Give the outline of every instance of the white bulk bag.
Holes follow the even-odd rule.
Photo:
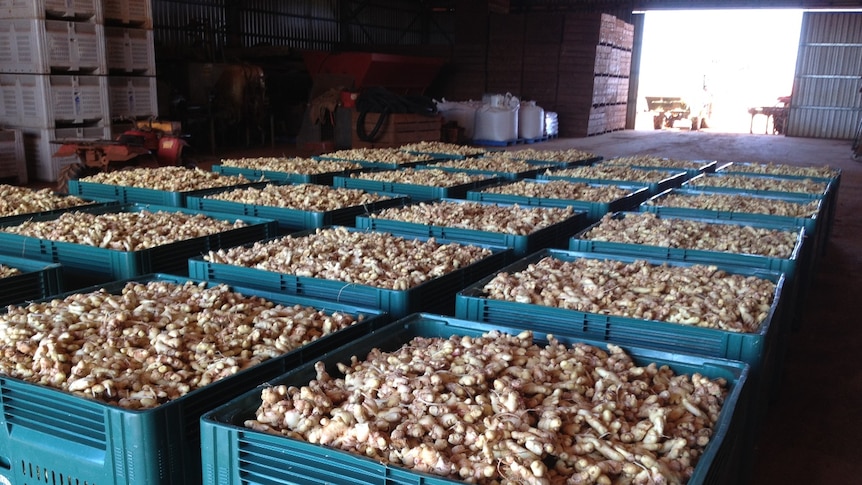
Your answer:
[[[474,131],[476,110],[483,104],[480,102],[471,100],[458,102],[446,101],[445,98],[441,101],[437,101],[437,109],[445,122],[453,121],[463,128],[465,138],[472,139]]]
[[[517,98],[508,93],[504,95],[494,95],[490,97],[489,103],[485,103],[477,109],[475,117],[475,127],[473,139],[485,141],[500,141],[504,142],[516,140],[518,136],[518,114],[520,102]]]

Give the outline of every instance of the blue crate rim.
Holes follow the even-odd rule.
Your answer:
[[[321,216],[332,215],[344,211],[349,211],[364,208],[369,212],[369,204],[355,205],[342,207],[326,211],[317,211],[298,209],[294,208],[256,204],[233,201],[214,199],[207,197],[198,197],[196,196],[187,198],[187,206],[202,206],[214,201],[229,207],[262,209],[284,211],[291,214],[311,214]],[[376,202],[383,202],[404,203],[410,200],[409,196],[405,195],[388,192],[359,189],[367,193],[372,193],[390,197],[391,198]],[[211,213],[208,209],[204,208],[199,210],[209,213]],[[336,190],[344,187],[331,187]],[[222,212],[222,214],[234,214],[232,213],[226,213]]]
[[[810,236],[804,225],[783,223],[779,221],[767,221],[759,220],[755,221],[727,219],[711,219],[696,215],[691,216],[675,215],[664,216],[656,214],[659,219],[680,219],[719,225],[749,226],[757,228],[770,229],[785,232],[796,232],[796,243],[789,258],[781,258],[745,253],[738,253],[660,246],[643,246],[647,248],[655,248],[663,250],[670,250],[683,251],[688,253],[703,254],[729,255],[750,258],[761,258],[765,260],[798,261],[805,238]],[[571,238],[589,242],[590,240],[581,237],[600,224],[600,220],[578,232]],[[621,218],[630,215],[637,215],[643,213],[634,211],[619,211],[612,214],[612,218]],[[617,245],[621,247],[636,246],[630,243],[624,243],[601,241],[601,245]]]
[[[286,172],[270,170],[218,165],[214,165],[210,168],[213,172],[222,173],[230,175],[241,175],[259,177],[264,177],[264,182],[268,179],[275,182],[281,182],[290,181],[292,176],[304,176],[309,178],[326,177],[347,174],[363,170],[363,168],[352,167],[337,171],[316,173]],[[349,163],[352,161],[344,160],[330,160],[333,161]]]
[[[465,234],[488,235],[503,235],[518,238],[527,238],[543,230],[550,229],[559,224],[571,223],[579,219],[587,216],[587,211],[573,208],[570,216],[556,224],[537,229],[531,233],[525,235],[502,232],[493,232],[476,229],[458,227],[454,226],[442,226],[431,224],[408,222],[391,219],[384,219],[373,217],[374,212],[367,215],[363,215],[357,216],[357,221],[361,220],[367,220],[369,224],[373,224],[375,220],[387,225],[393,224],[402,225],[415,228],[426,228],[430,230],[453,230],[464,231]],[[521,206],[520,204],[511,202],[481,201],[465,199],[445,198],[441,198],[430,201],[416,201],[410,202],[406,205],[429,204],[433,204],[443,202],[449,202],[458,204],[473,203],[492,206],[505,207]],[[522,206],[534,209],[542,209],[542,206]],[[544,207],[546,209],[550,207]]]
[[[468,191],[468,196],[471,194],[479,194],[495,196],[504,196],[510,198],[521,200],[536,199],[570,202],[602,204],[609,204],[623,199],[617,199],[610,201],[599,202],[595,201],[589,201],[578,199],[567,199],[548,197],[522,196],[518,195],[491,193],[486,191],[487,189],[520,182],[544,184],[554,181],[554,179],[543,179],[527,178],[518,180],[502,180],[501,183],[480,188],[480,190],[474,190]],[[627,190],[632,191],[623,198],[632,197],[636,195],[643,195],[649,193],[649,187],[641,185],[611,184],[604,184],[589,182],[585,182],[588,186],[597,188],[606,185],[614,185]],[[564,179],[559,180],[568,181]]]
[[[760,175],[778,178],[805,179],[810,179],[826,181],[833,181],[839,179],[844,171],[838,167],[830,167],[837,171],[837,175],[833,177],[828,177],[812,176],[789,174],[772,174],[764,172],[733,171],[733,165],[754,166],[767,165],[763,163],[738,161],[730,161],[732,162],[727,162],[716,170],[717,173],[724,173],[738,175]]]
[[[384,230],[368,229],[343,226],[325,226],[323,227],[294,232],[288,235],[282,235],[264,239],[253,243],[245,243],[241,247],[250,247],[258,243],[267,243],[288,237],[299,238],[312,235],[318,231],[338,227],[342,227],[349,232],[372,233],[386,234],[396,238],[425,241],[432,240],[442,244],[454,244],[465,246],[483,247],[492,251],[491,257],[510,252],[511,248],[494,244],[466,243],[454,240],[432,236],[426,236],[404,235]],[[298,276],[290,273],[282,273],[261,269],[222,263],[216,263],[205,261],[201,255],[189,259],[190,263],[205,263],[215,268],[238,268],[244,272],[257,272],[275,275],[290,275],[301,281],[318,281],[330,284],[341,284],[343,288],[357,287],[386,292],[403,293],[421,290],[424,286],[433,283],[433,279],[404,290],[397,290],[337,280],[331,280],[322,278]],[[460,271],[483,262],[479,260],[467,266],[459,268],[455,271]],[[220,281],[216,278],[208,281]],[[440,277],[451,274],[448,273]]]
[[[62,264],[58,263],[15,256],[4,253],[0,253],[0,263],[20,270],[23,275],[34,273],[47,270],[57,270],[62,268]],[[20,275],[13,275],[6,278],[0,278],[0,282],[7,281]]]
[[[746,173],[716,172],[712,173],[703,173],[685,182],[685,185],[713,190],[734,191],[756,193],[792,196],[808,195],[822,198],[834,193],[835,189],[838,185],[838,179],[819,179],[808,177],[799,178],[778,176],[766,174]],[[760,190],[730,187],[710,186],[706,185],[702,186],[698,186],[696,182],[706,178],[723,177],[740,176],[755,178],[781,180],[811,180],[817,183],[822,183],[826,185],[825,189],[821,192],[816,194],[805,192],[793,192],[773,190]]]
[[[659,324],[668,329],[682,327],[691,332],[707,335],[717,332],[734,335],[748,335],[765,337],[771,325],[787,281],[785,273],[780,271],[721,263],[709,263],[660,259],[602,252],[586,252],[548,248],[536,252],[506,266],[463,289],[456,294],[456,298],[465,298],[488,299],[467,294],[475,291],[479,293],[482,287],[499,273],[519,271],[532,262],[537,262],[545,257],[567,261],[579,258],[594,259],[607,259],[626,262],[645,261],[652,265],[665,265],[683,267],[712,265],[721,270],[736,274],[746,274],[772,280],[776,285],[773,303],[767,316],[757,333],[734,332],[721,329],[684,325],[666,321],[641,319],[630,317],[613,316],[614,320],[641,324],[646,323]],[[589,316],[610,317],[606,315],[560,308],[543,306],[551,311],[580,316]],[[501,305],[527,310],[538,305],[503,300],[493,300]]]

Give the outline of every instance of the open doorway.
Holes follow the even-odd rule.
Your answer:
[[[774,118],[761,113],[780,110],[761,109],[783,106],[792,92],[803,10],[779,9],[745,10],[649,11],[645,13],[637,99],[638,105],[635,129],[702,129],[719,132],[744,133],[782,133]],[[754,107],[758,114],[750,113]]]

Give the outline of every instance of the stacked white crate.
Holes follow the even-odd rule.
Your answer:
[[[30,18],[44,20],[48,18],[59,18],[73,20],[88,20],[101,24],[101,0],[0,0],[0,18]]]
[[[73,157],[53,157],[58,141],[65,139],[99,139],[109,137],[110,119],[107,91],[107,68],[102,17],[102,0],[0,0],[0,125],[21,131],[28,173],[43,181],[56,181],[61,168],[77,160]],[[28,174],[22,174],[18,180],[26,183]]]
[[[0,181],[10,178],[15,178],[18,185],[25,185],[27,182],[27,169],[24,154],[23,135],[20,130],[8,130],[0,129]]]
[[[109,73],[108,88],[110,113],[115,123],[123,124],[129,120],[153,118],[158,116],[158,104],[151,4],[150,0],[102,0],[105,25],[106,64]]]
[[[24,136],[25,155],[30,174],[43,181],[56,181],[62,167],[77,161],[75,157],[53,157],[58,141],[69,139],[91,140],[112,138],[112,122],[158,117],[158,107],[151,0],[0,0],[0,125],[20,130]]]

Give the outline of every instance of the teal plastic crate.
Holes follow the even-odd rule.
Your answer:
[[[468,191],[480,188],[497,182],[499,178],[491,176],[485,179],[464,184],[460,184],[449,187],[441,187],[379,181],[339,176],[335,176],[332,186],[365,190],[371,192],[382,192],[403,194],[416,201],[426,201],[447,198],[465,198]]]
[[[420,169],[437,169],[448,172],[456,172],[465,173],[473,175],[486,175],[505,180],[515,180],[527,178],[534,178],[540,173],[551,168],[564,166],[560,164],[555,164],[548,162],[523,161],[523,162],[535,167],[528,170],[517,172],[497,171],[493,170],[471,169],[452,167],[443,167],[435,165],[420,165],[415,168]]]
[[[507,194],[490,193],[483,190],[467,192],[467,200],[493,203],[516,204],[523,206],[558,207],[571,207],[575,210],[586,212],[588,222],[595,222],[608,213],[634,209],[647,199],[651,193],[645,185],[631,186],[621,184],[589,183],[590,186],[599,187],[605,185],[616,185],[622,188],[629,189],[630,193],[619,199],[608,202],[599,202],[571,199],[561,199],[511,195]],[[549,183],[549,179],[526,179],[525,181],[531,183]]]
[[[121,251],[80,244],[30,237],[0,231],[0,253],[15,255],[37,260],[62,264],[64,271],[64,284],[71,288],[154,273],[187,274],[188,258],[216,249],[234,246],[278,235],[277,224],[275,220],[213,212],[205,212],[182,208],[139,204],[123,204],[87,208],[86,212],[97,214],[117,212],[165,211],[192,214],[203,214],[216,219],[228,221],[240,220],[246,222],[246,226],[206,236],[176,242],[138,251]],[[50,215],[37,220],[57,219],[58,215]]]
[[[672,171],[665,169],[656,168],[651,170],[668,172],[668,176],[657,182],[647,182],[620,180],[591,178],[584,178],[567,176],[555,175],[553,170],[538,175],[536,178],[542,180],[567,180],[575,182],[592,183],[614,183],[621,185],[636,187],[648,187],[651,196],[668,189],[681,186],[685,181],[689,179],[689,175],[683,171]]]
[[[211,167],[212,171],[220,174],[229,175],[241,175],[251,180],[263,179],[278,183],[292,183],[296,184],[305,183],[310,183],[324,185],[331,185],[336,175],[347,175],[360,172],[362,168],[350,168],[343,170],[331,172],[310,174],[264,170],[240,167],[226,166],[218,164]]]
[[[839,180],[841,176],[842,170],[836,167],[837,175],[833,177],[829,176],[812,176],[792,174],[770,173],[763,171],[758,172],[754,171],[746,170],[746,168],[754,166],[763,166],[763,163],[743,162],[729,162],[716,169],[717,172],[744,175],[762,175],[776,177],[789,178],[806,179]]]
[[[18,269],[21,273],[0,279],[0,307],[15,304],[19,304],[48,297],[59,293],[63,290],[61,265],[54,263],[50,263],[0,254],[0,264]]]
[[[588,225],[587,213],[583,211],[573,211],[571,216],[562,221],[527,235],[518,235],[499,232],[493,232],[462,228],[415,223],[377,218],[364,215],[356,217],[356,228],[392,233],[405,236],[434,237],[459,242],[465,244],[474,244],[500,246],[512,248],[515,256],[519,257],[547,247],[565,248],[569,238]],[[452,199],[444,199],[440,201],[463,203],[467,201]],[[506,206],[511,204],[498,204],[481,202],[481,204]]]
[[[82,197],[97,197],[116,200],[121,203],[135,203],[177,207],[186,207],[185,201],[188,196],[201,196],[239,188],[256,187],[263,187],[267,182],[257,182],[197,190],[178,192],[135,187],[96,183],[77,180],[70,180],[68,184],[68,193]]]
[[[786,303],[782,297],[785,280],[784,275],[777,271],[717,264],[718,268],[730,273],[763,278],[776,283],[777,287],[772,308],[757,333],[742,333],[650,320],[605,315],[531,304],[485,298],[482,289],[496,274],[523,271],[530,264],[535,263],[546,257],[567,261],[583,258],[631,262],[644,259],[653,265],[690,266],[696,263],[632,256],[547,249],[523,258],[486,277],[456,294],[456,317],[476,321],[502,325],[517,325],[529,314],[532,327],[536,332],[556,334],[560,332],[600,340],[612,340],[619,343],[656,348],[661,350],[737,360],[747,362],[756,370],[763,358],[773,326],[778,324]]]
[[[760,222],[771,224],[784,224],[789,227],[797,226],[806,228],[806,234],[816,234],[820,226],[818,222],[822,207],[822,201],[817,202],[817,214],[806,218],[734,211],[699,209],[662,205],[663,199],[669,195],[692,196],[715,194],[715,191],[678,188],[665,191],[652,197],[643,204],[638,207],[641,212],[651,212],[661,216],[727,220],[731,221]],[[767,202],[772,199],[803,205],[812,201],[808,198],[769,196],[750,194],[739,194],[762,199]]]
[[[600,156],[593,157],[574,161],[566,161],[564,162],[552,160],[546,160],[534,158],[529,158],[521,159],[529,162],[540,163],[547,163],[554,164],[556,168],[567,168],[579,166],[586,166],[595,164],[601,162],[604,158]]]
[[[198,210],[247,215],[276,220],[281,232],[300,231],[334,225],[347,226],[355,226],[355,220],[357,216],[385,208],[400,206],[408,202],[409,198],[399,194],[382,194],[391,198],[364,205],[346,207],[328,211],[312,211],[212,199],[208,199],[204,197],[187,197],[186,202],[187,207]]]
[[[747,193],[756,195],[784,197],[817,198],[823,198],[834,188],[835,180],[825,180],[827,179],[815,181],[823,184],[823,191],[819,193],[795,192],[776,190],[761,190],[732,187],[712,186],[702,184],[708,179],[742,175],[746,177],[778,180],[791,178],[768,175],[754,174],[738,174],[721,171],[715,173],[703,174],[686,181],[682,188],[720,192],[735,193]]]
[[[668,190],[649,199],[654,205],[643,203],[638,209],[642,212],[651,212],[663,217],[671,217],[694,218],[707,220],[711,219],[768,224],[772,226],[801,227],[805,228],[806,238],[811,238],[811,243],[805,245],[811,247],[811,252],[812,257],[822,252],[822,246],[825,242],[825,216],[823,199],[819,199],[792,197],[770,196],[743,193],[733,194],[708,190],[701,190],[680,188]],[[756,213],[750,213],[735,211],[722,211],[666,206],[661,205],[662,199],[671,193],[676,195],[691,196],[714,194],[741,195],[768,200],[774,199],[792,203],[807,204],[813,200],[817,202],[817,211],[813,216],[805,218]]]
[[[358,164],[367,169],[393,170],[416,167],[419,165],[433,163],[434,160],[425,159],[400,163],[395,163],[365,160],[350,160],[324,155],[310,157],[313,158],[311,159],[333,161],[349,161]]]
[[[436,160],[463,160],[469,158],[474,158],[482,156],[483,154],[464,155],[460,154],[451,153],[429,152],[424,151],[408,150],[404,150],[408,153],[413,155],[430,157]]]
[[[655,196],[651,199],[656,205],[642,204],[638,209],[643,212],[651,212],[663,217],[674,217],[693,218],[707,220],[711,219],[757,223],[763,223],[776,226],[784,225],[789,228],[801,227],[805,229],[805,241],[798,256],[799,278],[800,287],[799,294],[804,294],[809,286],[813,274],[816,268],[818,257],[824,250],[826,234],[825,228],[822,199],[816,199],[818,207],[815,215],[807,218],[732,211],[721,211],[665,206],[660,205],[664,196],[671,194],[690,196],[713,194],[718,193],[707,190],[673,189]],[[790,197],[769,197],[761,195],[745,194],[738,194],[767,200],[772,199],[801,204],[809,204],[813,199]],[[799,298],[800,303],[805,299]]]
[[[798,326],[809,276],[806,271],[812,247],[808,241],[804,227],[788,226],[778,223],[713,220],[683,217],[676,217],[672,219],[688,219],[711,224],[733,226],[748,226],[765,229],[788,231],[796,233],[796,244],[788,258],[705,250],[690,249],[588,240],[583,238],[584,234],[592,228],[587,228],[570,240],[569,250],[582,252],[630,256],[661,261],[682,261],[694,263],[733,266],[774,271],[783,274],[785,278],[782,291],[785,301],[783,314],[773,322],[774,332],[778,341],[771,349],[777,354],[776,361],[784,354],[791,329]],[[627,213],[617,213],[614,217],[626,217]]]
[[[522,325],[528,315],[530,328],[538,333],[581,335],[585,338],[658,349],[663,351],[743,361],[751,365],[753,392],[748,412],[758,418],[763,417],[780,381],[782,370],[782,356],[786,347],[789,333],[781,328],[792,309],[793,300],[785,296],[785,275],[781,272],[755,268],[716,264],[718,268],[729,273],[764,278],[777,284],[770,311],[756,333],[743,333],[657,321],[586,312],[539,305],[485,298],[483,287],[498,274],[519,272],[546,257],[567,261],[584,258],[631,262],[642,259],[654,265],[690,266],[696,263],[632,256],[547,249],[533,254],[507,266],[459,292],[456,296],[455,317],[498,325]],[[759,422],[755,422],[749,429],[754,433]]]
[[[359,455],[320,445],[250,429],[243,426],[244,420],[252,418],[261,401],[261,387],[248,392],[234,400],[205,414],[201,420],[203,485],[227,485],[241,483],[297,485],[315,483],[338,485],[416,485],[420,484],[437,485],[464,483],[412,470],[396,465],[388,465]],[[666,365],[677,373],[692,374],[696,372],[709,378],[723,378],[728,382],[729,390],[711,440],[696,465],[688,485],[741,483],[745,448],[746,403],[750,387],[748,366],[740,362],[660,351],[622,344],[636,364],[643,365],[654,362],[658,365]],[[491,330],[517,334],[522,326],[502,327],[422,313],[410,315],[379,332],[365,336],[321,358],[331,375],[339,375],[335,363],[348,362],[353,355],[362,359],[373,347],[388,351],[397,349],[416,337],[478,336]],[[272,385],[304,385],[317,376],[312,364],[306,364],[272,381]],[[606,341],[597,341],[563,333],[554,335],[559,341],[568,345],[579,342],[605,348]],[[546,343],[545,336],[536,333],[533,340],[540,345]]]
[[[786,273],[789,282],[794,281],[795,271],[803,253],[803,246],[806,240],[806,233],[804,227],[794,226],[789,227],[783,224],[765,221],[757,222],[716,220],[693,217],[673,217],[673,219],[684,219],[713,224],[723,224],[729,226],[749,226],[759,228],[796,232],[796,243],[792,252],[787,258],[780,258],[757,255],[704,250],[666,247],[592,240],[584,238],[585,234],[600,223],[589,226],[571,238],[568,249],[573,251],[638,256],[646,258],[713,264],[722,264],[758,268]],[[635,212],[621,212],[613,215],[617,218],[623,218]]]
[[[493,251],[491,255],[479,261],[406,290],[396,290],[311,277],[307,277],[233,265],[208,262],[199,256],[188,259],[188,272],[191,277],[203,280],[231,283],[282,293],[302,295],[382,310],[397,318],[420,311],[431,311],[448,314],[454,313],[454,295],[460,289],[511,262],[512,257],[510,248],[484,246]],[[304,231],[291,236],[302,237],[314,231]],[[451,241],[436,239],[442,244]],[[417,237],[420,241],[429,239]]]
[[[751,175],[777,178],[796,179],[810,179],[827,183],[827,187],[824,195],[824,204],[822,221],[825,221],[824,232],[824,242],[821,252],[825,252],[826,245],[834,223],[834,218],[837,205],[837,199],[840,186],[841,170],[836,177],[809,177],[794,175],[770,174],[763,174],[748,172],[734,170],[734,165],[756,165],[756,164],[733,162],[722,167],[718,174],[751,176]],[[804,196],[811,196],[808,194],[798,194]],[[797,195],[794,192],[789,195]]]
[[[441,152],[429,150],[422,150],[410,149],[411,148],[416,148],[407,145],[414,145],[409,143],[398,148],[412,155],[430,157],[436,160],[461,160],[469,158],[473,158],[482,156],[489,152],[486,148],[472,146],[466,147],[477,153],[462,154],[451,152]],[[454,143],[449,145],[460,148],[460,144]],[[444,146],[440,147],[441,148],[447,148]]]
[[[107,207],[121,204],[116,200],[108,199],[97,197],[80,197],[90,202],[80,206],[29,213],[6,216],[0,217],[0,226],[10,226],[19,225],[28,220],[57,216],[66,212],[78,210],[87,210],[96,207]]]
[[[717,161],[701,160],[692,160],[690,161],[700,165],[696,168],[682,167],[668,167],[644,165],[625,165],[633,168],[647,170],[660,170],[685,171],[689,178],[705,173],[712,173],[716,171],[719,165]],[[612,158],[604,161],[609,164],[614,164]]]
[[[276,303],[308,305],[318,309],[366,316],[363,321],[297,349],[190,392],[181,398],[148,410],[130,410],[87,399],[60,390],[0,375],[0,464],[0,482],[8,483],[95,484],[184,484],[201,483],[200,420],[202,414],[229,401],[260,384],[355,340],[359,337],[384,328],[391,322],[390,316],[375,310],[233,286],[233,291],[265,298]],[[131,281],[151,281],[186,282],[188,278],[162,274],[142,276]],[[116,294],[123,288],[125,280],[85,290],[103,289]]]

